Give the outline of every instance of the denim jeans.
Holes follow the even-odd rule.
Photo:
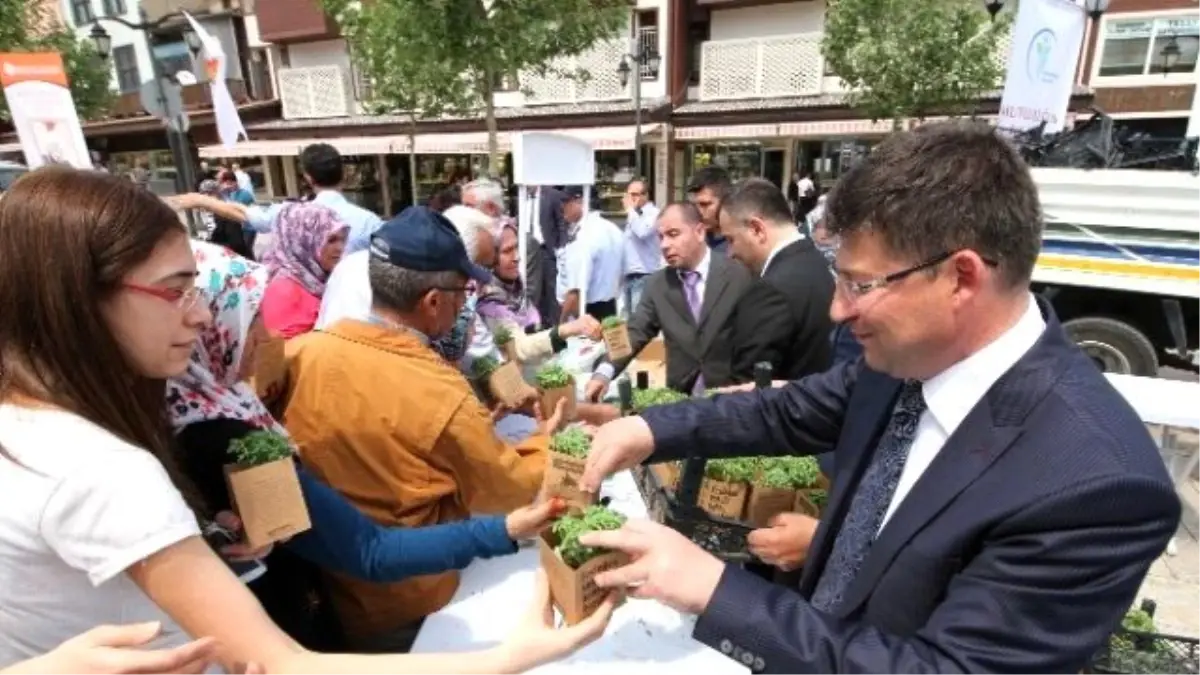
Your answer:
[[[622,315],[627,319],[631,318],[639,303],[649,275],[626,276],[623,292],[623,308]]]

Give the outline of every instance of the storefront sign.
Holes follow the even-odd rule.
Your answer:
[[[16,132],[25,156],[25,163],[31,169],[52,163],[68,164],[75,167],[89,169],[93,167],[70,91],[61,55],[56,52],[39,52],[35,53],[0,53],[0,80]]]
[[[1045,132],[1057,132],[1063,129],[1073,87],[1086,20],[1085,11],[1068,0],[1024,0],[1019,7],[1000,110],[998,125],[1006,131],[1019,131],[1033,128],[1045,121]]]

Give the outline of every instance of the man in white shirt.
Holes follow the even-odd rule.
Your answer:
[[[626,213],[625,238],[625,265],[623,303],[626,318],[631,317],[639,304],[648,276],[664,267],[657,227],[659,210],[649,199],[647,182],[639,177],[628,184],[621,204]]]
[[[622,279],[624,248],[623,232],[593,209],[588,211],[585,217],[581,188],[568,188],[562,208],[564,220],[573,231],[573,239],[562,250],[557,289],[558,300],[561,305],[560,323],[564,323],[585,313],[600,320],[617,314],[616,301]]]

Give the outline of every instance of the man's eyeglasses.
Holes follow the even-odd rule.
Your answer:
[[[931,269],[945,262],[958,253],[968,249],[958,249],[953,251],[943,252],[905,269],[865,281],[854,281],[836,273],[836,264],[830,264],[835,272],[836,288],[851,300],[863,297],[873,291],[898,282],[920,271]],[[982,258],[983,262],[990,267],[997,267],[997,262],[987,258]]]
[[[202,288],[195,286],[185,289],[153,287],[130,283],[123,283],[121,287],[135,292],[156,297],[171,303],[184,312],[189,311],[195,307],[199,299],[207,297]]]

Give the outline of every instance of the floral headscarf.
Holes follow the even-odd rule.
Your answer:
[[[505,281],[493,273],[493,281],[482,288],[477,302],[478,312],[481,316],[504,322],[514,322],[523,329],[540,324],[540,315],[527,295],[519,274],[513,281]],[[496,233],[496,239],[498,243],[505,229],[509,229],[519,236],[516,224],[513,220],[507,218],[502,220]]]
[[[197,285],[205,290],[214,321],[202,331],[185,373],[167,381],[167,400],[170,423],[177,432],[194,423],[219,419],[235,419],[259,428],[286,434],[250,386],[238,380],[248,335],[261,305],[268,278],[267,268],[237,255],[225,248],[204,242],[193,241],[192,246],[199,271]]]
[[[284,274],[292,278],[310,293],[319,297],[323,295],[329,273],[321,268],[318,259],[321,250],[332,236],[349,228],[330,208],[314,203],[291,203],[284,206],[277,219],[271,248],[264,255],[262,261],[267,267],[272,278],[277,274]]]

